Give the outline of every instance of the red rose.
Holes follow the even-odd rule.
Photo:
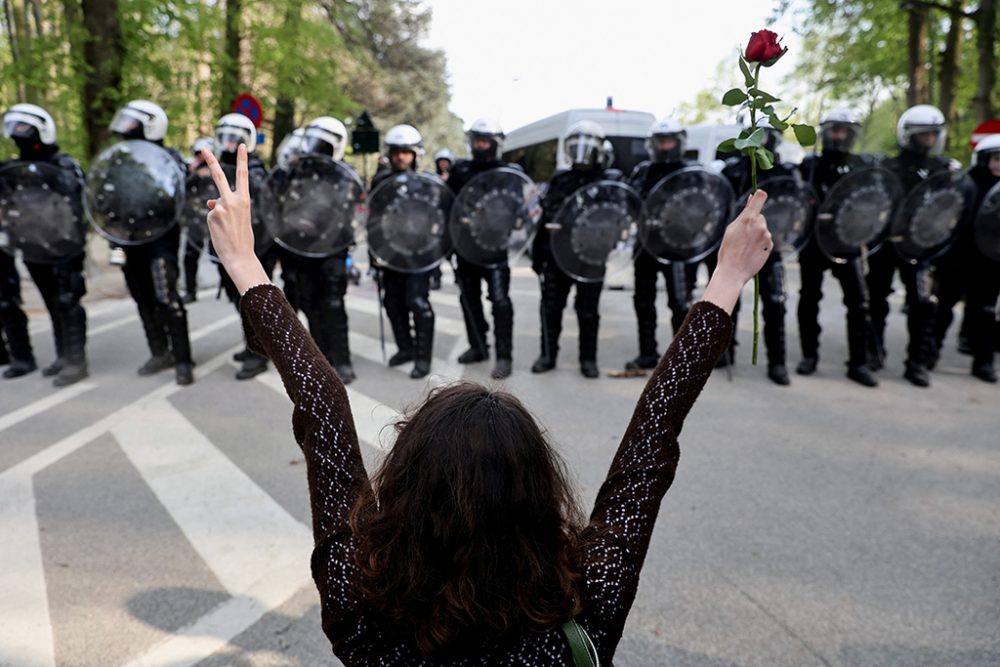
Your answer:
[[[788,49],[780,45],[778,35],[774,32],[765,29],[752,33],[747,45],[744,56],[745,60],[750,63],[759,62],[766,66],[773,65]]]

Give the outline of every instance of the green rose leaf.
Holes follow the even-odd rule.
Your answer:
[[[780,99],[768,93],[757,88],[750,88],[748,92],[754,98],[762,100],[766,103],[771,103],[775,102],[780,101]]]
[[[723,96],[722,103],[727,106],[735,106],[740,104],[747,100],[747,95],[742,89],[734,88],[727,91]]]
[[[801,124],[793,124],[792,127],[794,133],[799,144],[803,146],[811,146],[815,144],[817,137],[815,129],[811,125]]]
[[[774,128],[780,131],[784,131],[789,127],[788,123],[781,119],[772,111],[770,114],[768,114],[769,121]]]
[[[774,165],[773,158],[773,154],[767,148],[759,147],[754,151],[759,169],[766,170],[772,169]]]
[[[722,142],[718,145],[717,150],[719,152],[726,153],[736,151],[735,146],[736,138],[731,138]]]
[[[763,128],[758,128],[745,139],[741,138],[734,141],[734,148],[741,151],[747,148],[756,148],[762,146],[765,132]]]
[[[739,65],[742,72],[745,78],[745,84],[748,88],[754,85],[755,82],[748,65],[745,60],[742,54],[739,58]]]

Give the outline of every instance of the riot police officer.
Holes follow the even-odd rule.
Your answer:
[[[785,289],[784,267],[780,250],[776,244],[760,273],[760,292],[763,320],[763,334],[768,362],[768,377],[775,383],[782,386],[790,385],[790,381],[786,366]],[[758,171],[758,186],[766,191],[766,181],[780,177],[799,177],[798,172],[793,165],[781,162],[778,153],[782,139],[782,133],[771,126],[767,118],[758,120],[757,127],[765,130],[764,146],[774,154],[774,167],[769,170]],[[730,182],[736,193],[747,193],[752,185],[750,161],[745,155],[728,159],[722,173]]]
[[[874,337],[874,348],[871,361],[874,370],[881,368],[885,354],[884,333],[889,309],[888,298],[892,291],[892,281],[897,268],[906,291],[908,342],[904,377],[917,387],[928,387],[930,383],[928,366],[932,359],[935,346],[933,329],[937,310],[937,301],[931,286],[929,262],[912,263],[900,258],[893,248],[885,244],[869,258],[868,286],[871,299],[871,314]],[[940,155],[944,147],[947,127],[945,117],[941,111],[931,105],[918,105],[904,111],[897,124],[897,141],[900,151],[897,156],[886,161],[883,166],[897,175],[902,183],[904,194],[909,193],[931,174],[952,168],[950,161]]]
[[[599,370],[596,359],[599,321],[599,301],[604,282],[586,282],[575,280],[558,266],[552,253],[550,235],[545,225],[553,222],[566,199],[584,185],[602,180],[620,181],[623,177],[619,171],[607,168],[605,132],[599,124],[591,121],[580,121],[570,127],[563,139],[564,156],[572,167],[554,174],[541,200],[542,218],[532,246],[532,267],[542,280],[540,315],[542,321],[541,352],[531,368],[533,373],[542,373],[555,369],[563,314],[571,288],[576,288],[575,305],[579,327],[579,360],[581,373],[588,378],[598,378]]]
[[[293,303],[305,313],[312,336],[346,385],[356,379],[349,346],[348,318],[345,303],[348,281],[348,250],[344,249],[327,257],[317,258],[299,255],[287,250],[281,251],[282,274],[286,291],[294,291]],[[330,116],[322,116],[314,119],[304,127],[300,145],[291,157],[322,156],[341,163],[346,151],[348,133],[342,121]]]
[[[663,273],[666,282],[668,305],[672,313],[671,323],[675,334],[683,322],[690,306],[690,296],[696,273],[696,265],[684,265],[685,284],[681,286],[675,285],[675,277],[670,264],[665,264],[638,247],[634,259],[634,288],[633,303],[638,323],[639,356],[626,363],[626,369],[648,369],[656,366],[660,358],[656,338],[657,321],[656,300],[658,274]],[[683,160],[687,132],[682,125],[672,118],[665,118],[651,124],[645,144],[649,159],[637,164],[629,178],[629,184],[645,199],[655,185],[667,176],[680,169],[697,164]],[[684,299],[676,298],[683,293]]]
[[[123,271],[130,294],[136,302],[150,351],[152,356],[138,369],[139,375],[150,376],[174,365],[177,385],[187,385],[193,382],[193,365],[186,312],[183,302],[177,290],[180,226],[174,225],[168,232],[154,241],[125,247],[125,261]],[[161,107],[147,100],[133,100],[120,109],[111,123],[110,130],[123,139],[148,141],[162,147],[169,120]],[[172,150],[179,169],[184,170],[185,165],[179,154]]]
[[[841,285],[844,304],[847,310],[848,377],[861,385],[875,387],[878,383],[868,367],[868,338],[871,327],[868,292],[861,258],[849,260],[845,263],[835,263],[822,253],[814,234],[799,253],[801,278],[800,297],[797,312],[803,358],[795,370],[802,375],[812,375],[816,370],[819,358],[819,338],[821,330],[818,317],[822,291],[823,276],[828,269]],[[820,154],[807,156],[800,166],[801,175],[813,186],[821,201],[842,177],[854,170],[872,165],[873,161],[850,153],[860,131],[860,124],[854,112],[844,107],[832,110],[823,117],[820,124],[822,150]]]
[[[496,364],[491,374],[493,379],[504,379],[512,373],[513,305],[509,294],[510,282],[510,267],[506,264],[492,268],[484,268],[460,256],[457,260],[457,274],[469,348],[459,356],[458,362],[464,364],[477,363],[490,358],[486,339],[488,327],[483,311],[481,293],[482,282],[486,282],[488,299],[491,303],[495,330]],[[473,122],[467,133],[471,160],[464,159],[456,161],[446,183],[457,195],[464,186],[478,174],[500,167],[509,166],[501,160],[504,134],[497,121],[483,118]]]
[[[414,365],[409,376],[415,379],[423,378],[430,373],[433,350],[434,324],[435,316],[430,302],[429,293],[430,270],[417,273],[405,273],[375,264],[384,294],[384,304],[398,350],[389,360],[389,366],[394,367],[413,361]],[[375,189],[382,181],[397,174],[417,171],[417,158],[423,154],[423,140],[418,130],[411,125],[401,124],[388,129],[384,141],[388,167],[377,172],[373,179],[371,189]]]
[[[256,206],[258,197],[270,195],[259,191],[261,187],[269,187],[265,182],[268,175],[264,164],[256,154],[257,130],[251,119],[240,113],[230,113],[221,117],[216,125],[214,141],[220,164],[230,165],[235,169],[238,148],[241,144],[246,146],[248,157],[248,174],[251,185],[251,198]],[[267,359],[246,348],[233,357],[243,364],[235,375],[237,380],[249,379],[267,370]],[[230,301],[239,309],[240,294],[220,262],[218,268],[222,287]],[[270,279],[278,257],[273,248],[259,257],[262,266]]]
[[[198,237],[191,227],[187,227],[184,247],[183,258],[185,293],[183,297],[183,303],[189,304],[197,301],[197,271],[201,254],[204,249],[205,239]],[[210,137],[201,137],[193,143],[191,148],[192,154],[191,160],[188,166],[188,182],[197,179],[211,178],[209,170],[201,154],[202,150],[208,150],[214,154],[216,150],[215,140]]]
[[[447,148],[442,148],[435,152],[433,157],[436,175],[447,183],[451,171],[455,162],[455,157],[452,151]]]
[[[88,376],[88,367],[85,353],[86,335],[86,313],[80,301],[86,291],[83,269],[85,247],[81,244],[73,255],[49,263],[35,262],[25,258],[25,264],[43,299],[51,318],[56,354],[56,360],[41,372],[46,376],[55,376],[53,383],[56,387],[70,385]],[[84,176],[76,160],[60,152],[56,140],[56,127],[50,114],[42,108],[31,104],[15,104],[4,116],[4,133],[16,143],[20,151],[19,161],[50,164],[58,169],[60,183],[55,189],[68,197],[77,220],[82,221]],[[3,376],[12,378],[33,370],[35,366],[27,336],[26,321],[21,317],[2,317],[5,321],[11,318],[13,326],[7,327],[7,336],[15,359]],[[5,274],[13,268],[13,259],[1,252],[3,262],[8,265]],[[16,304],[18,294],[0,295],[0,301],[8,300]],[[51,221],[37,220],[37,225],[45,225]],[[10,308],[0,305],[0,313]]]
[[[939,307],[934,327],[935,345],[932,361],[936,362],[941,345],[953,318],[953,310],[960,298],[965,298],[965,324],[970,350],[973,356],[971,374],[985,382],[997,383],[997,375],[994,365],[994,328],[996,324],[996,306],[1000,290],[1000,262],[986,256],[978,246],[973,226],[966,226],[952,248],[937,262],[936,273]],[[974,150],[973,165],[968,172],[976,186],[976,210],[980,207],[986,195],[1000,180],[1000,135],[991,135],[978,142]]]

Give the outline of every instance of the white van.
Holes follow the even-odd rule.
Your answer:
[[[558,169],[570,168],[562,151],[563,137],[572,125],[583,120],[594,121],[603,127],[615,151],[614,167],[629,175],[636,164],[647,158],[645,140],[655,117],[652,113],[637,111],[625,111],[610,109],[572,109],[548,117],[513,130],[507,134],[504,143],[503,160],[518,163],[536,183],[547,182]]]

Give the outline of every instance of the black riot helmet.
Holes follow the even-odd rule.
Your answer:
[[[505,135],[497,121],[485,118],[480,118],[473,122],[467,133],[469,148],[473,160],[477,162],[489,162],[498,161],[502,155]],[[478,140],[485,140],[489,144],[488,148],[479,148],[475,146]]]
[[[823,152],[850,153],[858,137],[861,127],[856,115],[852,110],[845,108],[837,108],[832,110],[823,117],[820,124],[821,140]]]

